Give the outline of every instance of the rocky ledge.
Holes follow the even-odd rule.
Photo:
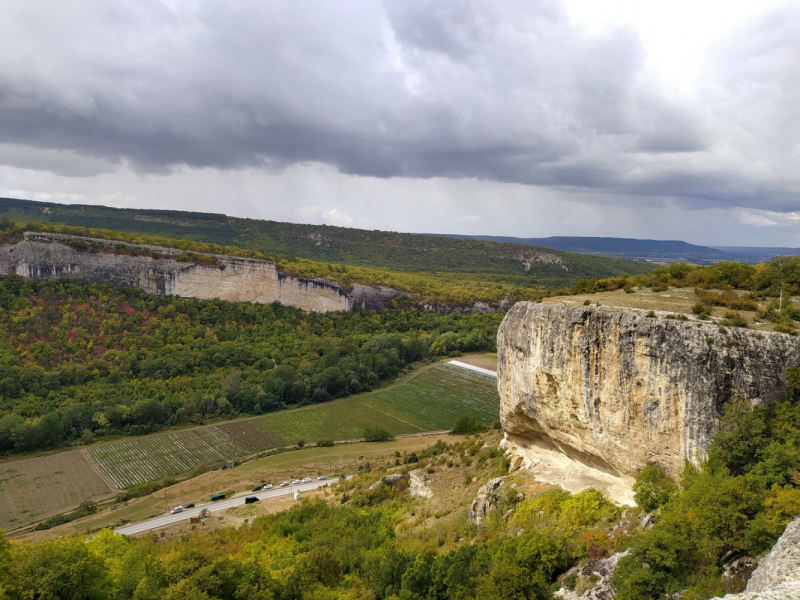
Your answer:
[[[537,448],[562,453],[599,472],[630,479],[649,463],[662,466],[673,478],[678,476],[686,459],[693,461],[703,457],[718,425],[723,406],[734,397],[743,397],[763,406],[778,398],[785,388],[786,367],[798,364],[800,342],[787,335],[660,318],[649,318],[640,312],[519,302],[508,312],[498,332],[498,388],[501,400],[501,418],[507,444],[532,463]]]

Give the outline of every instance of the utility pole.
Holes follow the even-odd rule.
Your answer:
[[[165,513],[168,509],[167,508],[167,491],[165,488],[164,496],[165,508]]]
[[[780,290],[779,307],[779,312],[782,312],[782,286]]]

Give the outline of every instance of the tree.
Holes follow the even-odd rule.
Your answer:
[[[364,440],[368,442],[377,442],[390,441],[394,439],[394,435],[382,427],[377,426],[373,427],[369,427],[364,430]]]
[[[748,400],[742,399],[731,400],[725,407],[720,422],[720,428],[709,448],[709,458],[718,460],[729,469],[732,475],[740,475],[749,471],[752,466],[760,460],[765,449],[770,442],[766,411],[758,407],[753,408]]]
[[[638,506],[644,511],[649,513],[666,504],[677,488],[672,482],[668,480],[664,471],[661,467],[654,465],[647,465],[637,477],[633,486],[634,498]]]

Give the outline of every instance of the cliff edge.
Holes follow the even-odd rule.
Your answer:
[[[694,461],[704,456],[717,428],[723,407],[733,397],[743,397],[763,406],[776,399],[785,388],[785,369],[798,363],[800,343],[789,335],[720,327],[714,324],[647,317],[640,311],[519,302],[507,314],[498,331],[498,388],[501,400],[501,420],[506,437],[505,446],[524,458],[528,467],[539,460],[536,453],[562,453],[600,473],[630,481],[646,464],[657,464],[677,478],[686,459]]]
[[[273,262],[222,255],[197,255],[209,259],[201,263],[177,260],[183,251],[172,248],[129,244],[124,242],[51,233],[25,232],[23,241],[13,245],[0,246],[0,276],[15,274],[37,280],[56,278],[73,278],[96,283],[108,283],[139,288],[149,293],[166,294],[203,299],[215,298],[235,302],[271,303],[276,302],[312,311],[329,311],[350,310],[356,306],[367,309],[380,310],[393,298],[407,293],[386,287],[355,284],[349,291],[337,282],[316,278],[293,277],[279,271]],[[108,251],[90,252],[72,247],[79,241]],[[159,257],[131,255],[128,250],[144,251]]]

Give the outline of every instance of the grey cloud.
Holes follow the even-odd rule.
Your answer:
[[[556,0],[481,2],[474,0],[388,0],[383,4],[365,0],[342,3],[267,2],[256,0],[165,4],[124,0],[106,5],[87,0],[68,3],[6,0],[0,30],[0,142],[73,152],[115,163],[128,163],[141,172],[167,172],[175,166],[280,169],[297,163],[324,162],[347,174],[379,177],[468,178],[591,190],[613,194],[674,196],[705,205],[779,206],[794,210],[796,179],[778,168],[773,182],[716,157],[717,137],[728,135],[731,121],[755,138],[762,154],[771,152],[773,137],[786,147],[797,132],[797,107],[778,88],[783,77],[798,86],[797,56],[780,63],[800,35],[797,19],[774,18],[740,34],[749,40],[742,47],[721,47],[716,78],[722,82],[716,98],[729,112],[724,121],[709,119],[706,100],[686,101],[662,89],[644,73],[645,53],[634,33],[622,28],[593,37],[572,24]],[[768,117],[740,90],[744,85],[770,92],[761,102],[774,112]],[[756,133],[765,122],[772,132]]]

